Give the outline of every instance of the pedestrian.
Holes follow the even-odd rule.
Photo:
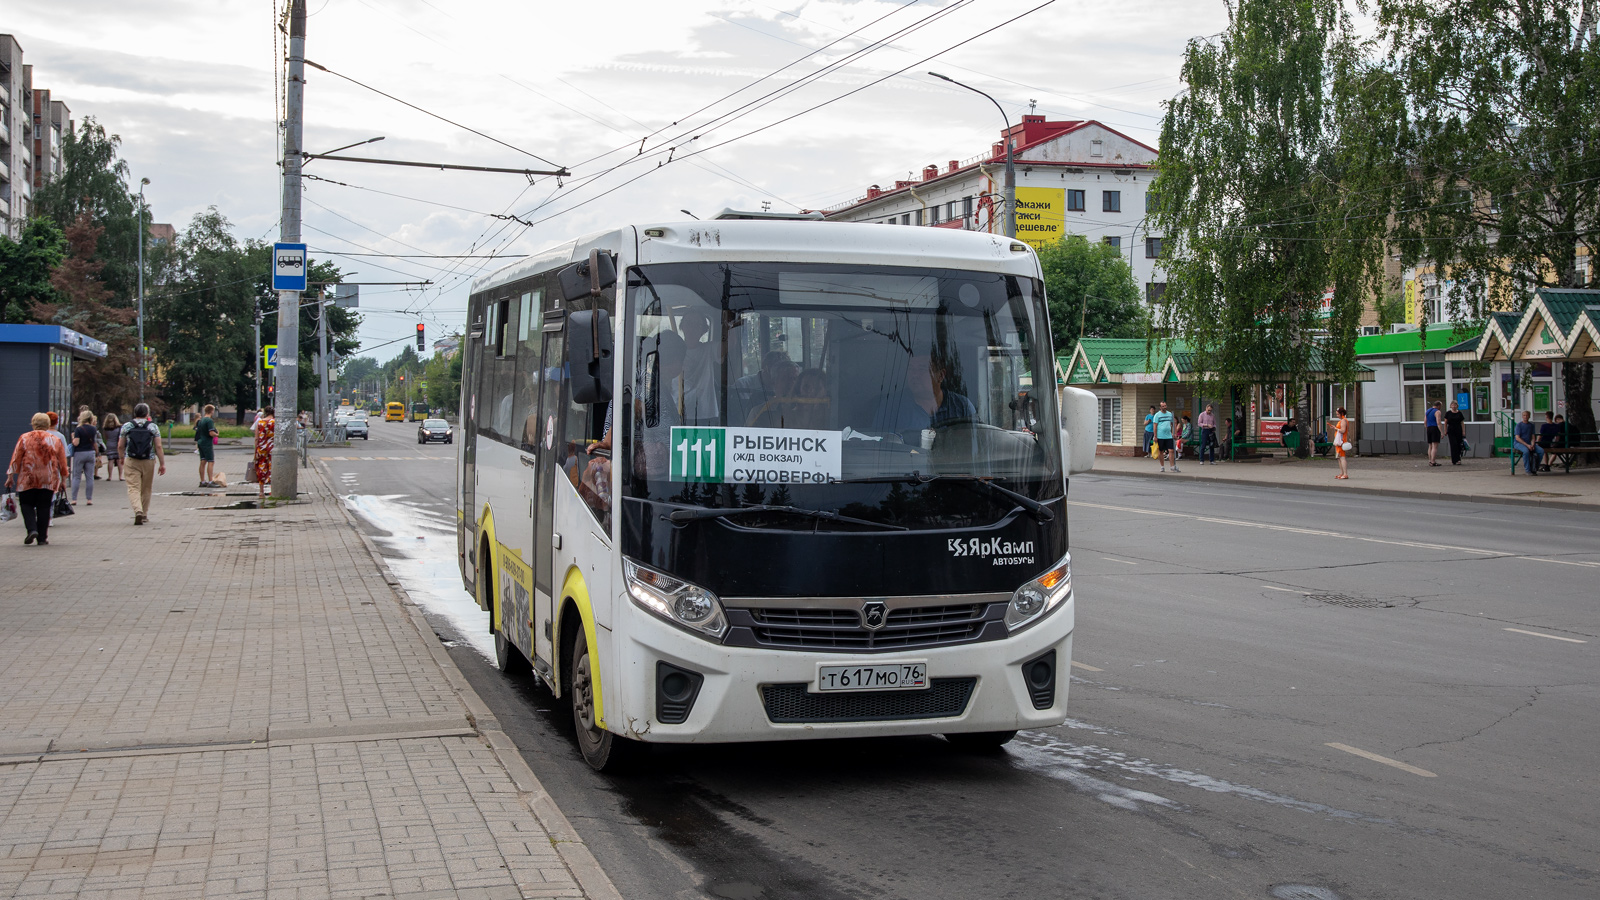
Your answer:
[[[96,418],[89,409],[85,408],[79,413],[78,424],[72,434],[71,479],[71,504],[76,506],[80,481],[84,485],[86,505],[92,505],[94,472],[99,438]]]
[[[113,470],[117,475],[117,480],[123,480],[122,459],[118,442],[120,436],[121,422],[115,413],[107,413],[103,420],[102,434],[110,436],[108,440],[104,440],[106,472],[105,480],[111,481]]]
[[[1182,417],[1182,425],[1176,436],[1175,451],[1175,460],[1182,458],[1186,446],[1192,446],[1195,438],[1194,427],[1190,415],[1186,413]]]
[[[1216,465],[1217,459],[1217,447],[1216,420],[1213,404],[1207,404],[1205,410],[1201,412],[1198,418],[1198,424],[1200,431],[1200,440],[1199,457],[1201,466],[1206,464],[1208,449],[1210,454],[1210,464]]]
[[[135,525],[142,525],[147,522],[154,481],[157,474],[165,475],[164,453],[158,426],[150,417],[149,406],[139,402],[133,409],[133,418],[121,427],[119,434],[119,454],[124,460],[127,489]]]
[[[1167,408],[1167,404],[1162,401],[1158,412],[1154,413],[1152,423],[1160,457],[1161,470],[1164,474],[1167,470],[1167,463],[1170,456],[1173,471],[1178,472],[1177,460],[1173,455],[1175,439],[1175,417]]]
[[[1529,411],[1523,410],[1521,420],[1514,428],[1513,449],[1520,449],[1527,474],[1538,475],[1539,461],[1543,454],[1542,448],[1537,445],[1535,429]]]
[[[203,409],[203,414],[195,426],[195,437],[199,459],[199,488],[217,487],[215,480],[215,465],[214,450],[219,434],[214,423],[215,405],[207,404]]]
[[[275,421],[273,415],[273,410],[271,406],[260,409],[252,428],[255,440],[254,453],[252,462],[254,479],[258,486],[258,501],[264,501],[267,484],[271,477],[271,460],[275,436]]]
[[[1345,408],[1339,407],[1336,411],[1337,418],[1334,425],[1333,442],[1337,456],[1340,472],[1334,479],[1348,479],[1348,465],[1347,458],[1349,450],[1353,447],[1350,437],[1350,430]]]
[[[1541,450],[1541,455],[1544,460],[1541,469],[1544,473],[1551,471],[1549,450],[1556,445],[1557,439],[1563,429],[1555,423],[1552,411],[1546,411],[1544,415],[1546,421],[1539,426],[1538,444]]]
[[[1425,416],[1426,436],[1428,447],[1428,458],[1430,467],[1440,466],[1436,459],[1441,438],[1440,419],[1442,408],[1442,402],[1436,401],[1427,408]]]
[[[1143,422],[1144,428],[1143,435],[1142,456],[1150,456],[1154,437],[1154,417],[1157,411],[1156,406],[1152,404],[1149,406],[1147,414],[1144,418]]]
[[[64,441],[50,439],[51,427],[50,417],[44,413],[35,413],[30,420],[31,430],[20,436],[12,454],[6,478],[6,490],[16,490],[26,532],[24,544],[47,545],[52,503],[56,492],[64,489],[70,475]]]
[[[1460,465],[1465,441],[1464,432],[1464,415],[1459,408],[1459,402],[1453,401],[1444,416],[1446,436],[1449,442],[1452,465]]]

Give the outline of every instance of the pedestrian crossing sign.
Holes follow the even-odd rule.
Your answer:
[[[275,369],[278,345],[263,345],[263,354],[264,358],[263,365],[264,369]]]

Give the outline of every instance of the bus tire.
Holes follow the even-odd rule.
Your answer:
[[[569,662],[569,676],[566,687],[572,708],[576,742],[586,763],[597,771],[612,773],[623,771],[638,762],[644,752],[644,745],[615,734],[599,726],[594,713],[593,681],[591,675],[591,660],[587,643],[581,628],[574,631],[565,655]]]
[[[957,733],[948,733],[943,736],[956,749],[968,752],[996,752],[1016,736],[1017,730],[1001,731]]]

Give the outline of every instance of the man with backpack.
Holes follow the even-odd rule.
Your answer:
[[[123,458],[129,499],[134,515],[134,525],[143,525],[147,520],[154,479],[157,474],[165,475],[164,456],[158,426],[150,417],[148,404],[140,403],[134,407],[133,418],[122,426],[118,439],[119,451]]]

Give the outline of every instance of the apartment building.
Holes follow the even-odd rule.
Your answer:
[[[53,99],[50,91],[46,89],[36,89],[32,92],[33,164],[34,168],[32,187],[36,190],[43,186],[45,182],[62,174],[64,170],[63,145],[65,136],[73,130],[74,126],[69,108],[63,102]]]
[[[24,65],[22,47],[12,34],[0,34],[0,225],[8,236],[16,237],[30,213],[33,177],[33,132],[31,67]]]
[[[823,211],[829,219],[906,226],[940,227],[1003,233],[1003,189],[1006,138],[1012,138],[1017,189],[1017,238],[1036,247],[1073,233],[1116,247],[1128,262],[1147,302],[1161,296],[1166,279],[1159,265],[1162,237],[1146,228],[1149,189],[1158,151],[1095,120],[1050,121],[1039,115],[1026,115],[986,151],[972,158],[923,167],[920,177],[894,181],[892,188],[873,184],[863,196]]]

